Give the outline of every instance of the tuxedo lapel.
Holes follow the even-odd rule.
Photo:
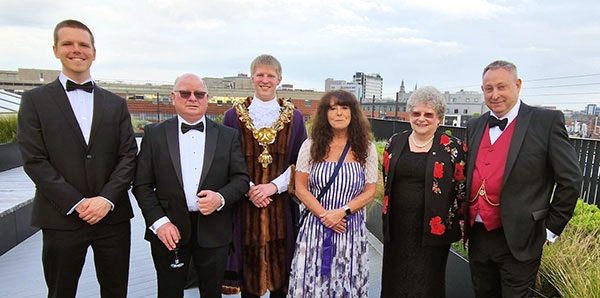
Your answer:
[[[94,138],[98,130],[101,126],[104,116],[105,109],[104,108],[104,95],[102,91],[98,87],[94,85],[93,106],[93,111],[92,122],[88,147],[92,146]]]
[[[206,125],[205,134],[206,132],[205,142],[204,157],[202,173],[200,179],[198,191],[200,190],[207,176],[213,161],[215,155],[215,151],[217,146],[218,130],[217,124],[210,120],[211,119],[206,118]]]
[[[51,94],[54,96],[50,96],[54,101],[63,114],[64,118],[79,142],[80,142],[82,146],[87,147],[85,140],[71,106],[65,91],[61,84],[59,80],[56,80],[48,86],[52,89]]]
[[[467,137],[468,157],[467,168],[469,186],[470,184],[477,156],[478,150],[490,115],[489,111],[481,116],[477,122],[473,126],[473,134],[468,134]],[[467,189],[467,193],[470,191]]]
[[[166,120],[164,124],[165,126],[165,131],[167,142],[168,149],[169,153],[180,187],[184,188],[183,187],[182,176],[180,157],[179,143],[178,138],[179,135],[178,128],[179,130],[177,117],[173,117],[173,118]]]
[[[523,142],[527,132],[532,113],[531,108],[525,104],[521,103],[520,109],[517,117],[513,134],[511,140],[506,162],[505,167],[502,183],[503,188],[513,167],[521,148]]]

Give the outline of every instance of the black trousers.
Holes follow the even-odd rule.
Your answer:
[[[198,282],[198,286],[201,298],[221,297],[221,292],[228,253],[230,248],[229,244],[224,246],[213,248],[203,248],[198,245],[197,236],[197,222],[198,212],[189,212],[192,228],[191,239],[178,250],[178,259],[185,264],[179,268],[172,268],[171,265],[174,261],[175,255],[174,251],[169,251],[161,241],[157,238],[151,241],[151,251],[157,275],[158,285],[158,298],[164,298],[183,297],[190,264],[190,258],[193,257],[193,265],[196,270]]]
[[[486,230],[483,224],[476,222],[472,228],[469,243],[469,258],[473,285],[476,297],[481,298],[493,298],[497,297],[508,298],[521,298],[532,297],[532,290],[535,285],[536,277],[541,261],[541,250],[540,256],[532,260],[524,262],[519,261],[514,258],[507,244],[504,234],[504,230],[500,228],[490,231]]]
[[[75,297],[78,283],[86,257],[88,247],[92,247],[97,278],[100,286],[100,296],[106,298],[112,298],[127,297],[127,292],[131,237],[130,220],[117,224],[105,224],[101,222],[94,225],[85,224],[82,228],[74,231],[42,229],[43,238],[42,259],[44,274],[48,290],[48,297]]]

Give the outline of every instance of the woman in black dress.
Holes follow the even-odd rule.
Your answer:
[[[383,214],[384,247],[381,297],[433,298],[445,297],[445,271],[450,243],[461,239],[461,234],[458,214],[465,196],[465,182],[464,171],[466,163],[466,145],[458,139],[438,130],[446,110],[446,104],[443,96],[435,87],[423,87],[414,92],[407,103],[412,129],[392,136],[389,141],[384,152],[383,164],[385,191]]]

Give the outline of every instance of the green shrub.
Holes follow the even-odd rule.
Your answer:
[[[385,150],[386,141],[377,141],[373,143],[375,143],[378,155],[378,168],[379,176],[377,184],[377,187],[375,195],[375,200],[380,201],[378,202],[383,202],[384,192],[384,186],[382,174],[382,159],[384,148]]]
[[[215,119],[212,120],[215,122],[221,124],[223,123],[223,120],[224,114],[222,114],[218,115]]]
[[[305,120],[305,129],[306,127],[308,137],[310,138],[312,131],[312,118],[308,118],[310,119]]]
[[[132,127],[133,125],[134,132],[139,133],[143,132],[143,129],[146,125],[152,123],[149,121],[144,120],[133,118],[135,117],[131,117]]]
[[[453,243],[452,243],[451,247],[459,254],[465,258],[468,259],[468,251],[466,246],[464,245],[462,240],[460,240]]]
[[[17,115],[16,114],[12,115],[4,115],[0,116],[0,143],[8,143],[16,141],[17,125]]]
[[[555,243],[545,246],[538,276],[537,288],[545,295],[551,297],[600,297],[600,210],[596,206],[585,203],[579,200],[573,217],[559,238]]]
[[[591,233],[598,230],[597,228],[600,226],[600,210],[597,206],[585,203],[581,200],[578,200],[574,213],[573,217],[569,223],[575,226],[583,229]]]

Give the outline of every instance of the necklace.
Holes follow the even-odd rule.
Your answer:
[[[422,144],[417,143],[415,137],[414,138],[414,133],[411,133],[410,138],[414,145],[418,148],[423,148],[429,145],[433,140],[435,136],[435,134],[426,142]]]
[[[287,123],[291,122],[293,114],[294,106],[289,100],[283,100],[282,106],[280,110],[280,118],[270,127],[265,127],[260,129],[256,129],[252,120],[249,115],[248,109],[249,103],[246,105],[246,100],[242,101],[237,101],[234,105],[240,120],[245,126],[249,130],[252,132],[253,136],[263,148],[263,152],[259,156],[258,160],[265,169],[273,160],[267,149],[269,144],[273,143],[278,132],[282,130]]]

